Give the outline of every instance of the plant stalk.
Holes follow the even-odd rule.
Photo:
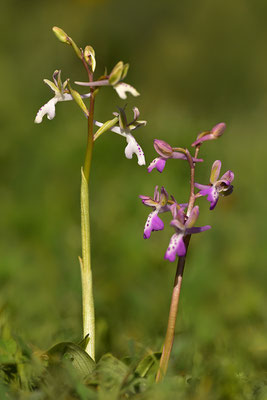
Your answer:
[[[170,308],[169,315],[167,330],[162,353],[160,361],[159,367],[156,378],[156,382],[159,382],[166,374],[172,348],[174,339],[175,331],[175,327],[178,309],[180,295],[182,282],[185,263],[186,259],[186,255],[179,258],[175,277]],[[189,235],[185,238],[186,244],[186,250],[188,247],[191,235]]]
[[[80,259],[82,288],[82,304],[83,326],[83,335],[84,339],[89,334],[89,340],[86,346],[85,350],[94,361],[95,359],[95,314],[94,307],[93,288],[91,264],[91,258],[90,223],[89,191],[89,180],[91,167],[93,146],[93,130],[94,108],[94,89],[91,89],[90,103],[88,121],[88,131],[87,144],[84,165],[81,172],[82,175],[81,180],[81,227],[82,249],[82,259]],[[89,69],[87,65],[83,60],[84,65],[88,73],[89,82],[93,79],[92,73]]]

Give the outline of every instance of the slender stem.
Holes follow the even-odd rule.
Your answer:
[[[86,346],[85,350],[94,361],[95,357],[95,318],[92,277],[91,262],[90,219],[89,196],[89,181],[91,166],[93,146],[93,130],[94,108],[94,89],[91,89],[90,103],[88,121],[88,132],[86,152],[84,166],[82,170],[81,189],[81,227],[82,249],[82,259],[80,259],[81,270],[82,292],[83,336],[89,335],[89,340]],[[88,75],[89,81],[93,80],[93,75],[83,57],[82,58],[83,63]]]
[[[191,235],[184,236],[184,240],[186,248],[186,253],[184,257],[179,257],[174,283],[171,302],[168,323],[167,330],[162,353],[160,361],[159,367],[156,378],[156,382],[159,382],[166,374],[167,370],[174,339],[175,331],[175,327],[178,310],[179,301],[184,270],[188,246],[190,241]],[[194,163],[191,155],[187,149],[186,154],[189,163],[190,169],[190,194],[187,212],[187,216],[189,216],[194,206],[195,199],[196,197],[194,193],[195,175],[195,163]],[[195,152],[195,158],[197,158],[199,151],[199,146],[197,146]]]
[[[158,382],[166,375],[169,360],[173,344],[175,331],[175,327],[178,309],[182,281],[185,263],[186,259],[186,255],[183,257],[179,257],[174,283],[171,302],[168,323],[167,330],[162,353],[159,367],[156,378],[156,382]],[[190,239],[190,234],[185,238],[186,242],[186,250],[188,247]]]

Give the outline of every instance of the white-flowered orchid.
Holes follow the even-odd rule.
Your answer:
[[[118,113],[113,114],[118,117],[119,121],[119,126],[114,126],[109,130],[120,135],[126,138],[127,144],[125,151],[125,157],[132,160],[133,154],[136,154],[138,160],[138,164],[141,166],[146,164],[145,159],[144,153],[141,147],[137,142],[131,133],[131,131],[146,125],[146,121],[141,121],[137,120],[140,114],[138,108],[134,106],[133,110],[134,114],[134,118],[132,122],[128,123],[126,117],[124,110],[120,108]],[[103,126],[103,123],[94,120],[95,125],[101,127]]]
[[[120,98],[124,99],[128,98],[126,93],[129,93],[135,97],[139,96],[140,94],[133,86],[127,83],[123,82],[123,80],[126,76],[129,68],[129,64],[125,64],[120,60],[115,66],[109,75],[102,76],[99,80],[91,82],[86,82],[74,81],[77,85],[93,87],[112,86],[117,93]]]
[[[55,107],[58,102],[65,101],[69,101],[74,99],[67,88],[66,88],[68,84],[68,80],[66,80],[62,84],[61,77],[61,71],[56,70],[53,75],[53,82],[45,78],[44,81],[52,90],[55,93],[53,98],[51,99],[39,109],[35,118],[34,123],[41,123],[45,114],[50,121],[55,117]],[[82,98],[86,98],[90,97],[90,93],[81,96]]]

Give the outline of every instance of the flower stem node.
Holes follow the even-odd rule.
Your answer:
[[[218,201],[220,195],[222,196],[226,196],[231,194],[233,190],[233,185],[231,184],[234,179],[234,174],[230,169],[219,179],[220,172],[221,168],[221,160],[216,160],[213,164],[211,170],[210,181],[210,185],[204,185],[196,183],[195,182],[195,186],[200,190],[197,196],[206,196],[207,194],[207,199],[210,203],[210,210],[214,209]]]

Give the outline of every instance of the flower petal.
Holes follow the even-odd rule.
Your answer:
[[[141,198],[143,204],[150,207],[156,207],[158,206],[158,202],[154,201],[154,200],[147,196],[139,195],[139,198]]]
[[[124,99],[128,98],[127,97],[126,93],[128,92],[134,96],[139,96],[140,94],[134,87],[128,84],[123,82],[120,82],[113,86],[113,87],[116,91],[120,98]]]
[[[47,118],[50,120],[54,118],[55,116],[55,105],[58,101],[58,99],[59,98],[55,97],[50,100],[44,105],[40,108],[35,118],[34,122],[37,123],[41,123],[43,119],[43,118],[47,113]]]
[[[213,164],[211,169],[210,182],[212,184],[213,184],[218,180],[221,168],[221,162],[220,160],[216,160]]]
[[[148,167],[148,172],[150,172],[155,168],[160,172],[162,172],[164,168],[166,163],[166,159],[162,158],[163,157],[158,157],[152,161]]]
[[[205,191],[209,191],[211,187],[210,185],[204,185],[197,183],[195,183],[195,187],[199,189],[204,192]],[[207,194],[206,192],[205,194],[201,194],[203,195]]]
[[[186,230],[186,234],[193,234],[198,233],[211,229],[211,226],[210,225],[206,225],[206,226],[199,227],[195,227],[189,228]]]
[[[213,210],[215,207],[218,201],[219,195],[215,187],[213,186],[212,186],[209,191],[208,194],[207,199],[210,203],[210,210]]]
[[[134,137],[130,134],[126,134],[126,140],[128,144],[127,145],[125,149],[125,154],[128,159],[131,159],[134,152],[137,156],[138,160],[138,164],[141,166],[146,164],[145,159],[145,157],[142,149],[136,141]]]
[[[188,228],[192,228],[194,225],[199,215],[199,207],[197,206],[195,206],[192,210],[185,224],[185,227]]]
[[[183,234],[179,234],[175,233],[171,238],[169,245],[165,254],[164,258],[170,260],[168,261],[174,262],[176,258],[176,255],[181,256],[185,256],[186,252],[186,248],[183,239]]]
[[[184,232],[185,230],[185,226],[176,218],[172,220],[170,224],[172,226],[179,230],[179,231]]]
[[[159,218],[157,214],[159,212],[156,210],[149,214],[149,215],[146,222],[144,232],[144,239],[146,239],[150,237],[152,231],[164,230],[164,225],[163,221]]]
[[[231,183],[234,179],[234,173],[230,170],[229,170],[219,179],[222,180],[226,180],[230,182]]]
[[[204,142],[205,141],[212,140],[216,138],[213,134],[209,133],[211,134],[206,134],[206,135],[199,138],[190,145],[193,147],[194,147]]]

